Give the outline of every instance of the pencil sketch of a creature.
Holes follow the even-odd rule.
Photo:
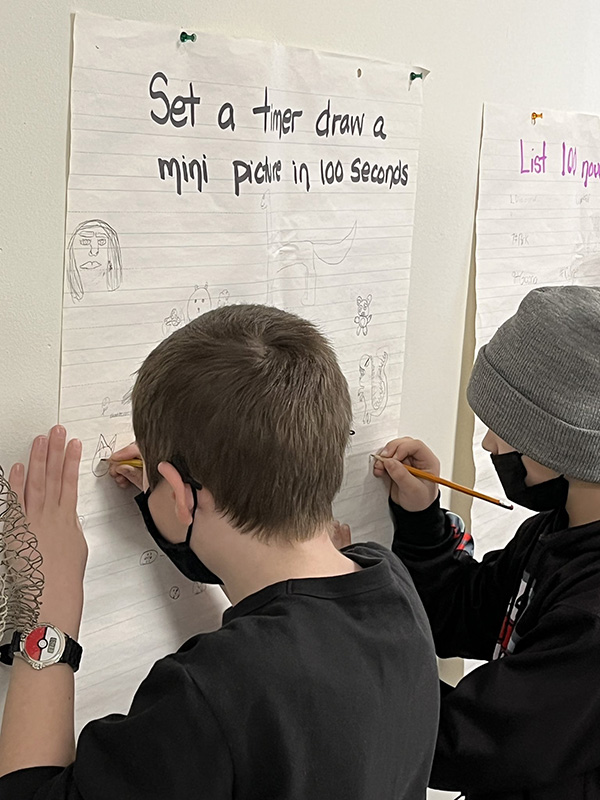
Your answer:
[[[167,337],[176,330],[185,325],[185,319],[182,310],[175,307],[172,307],[169,315],[163,319],[162,328],[163,336]]]
[[[363,405],[363,423],[370,424],[373,417],[380,416],[387,406],[388,398],[388,380],[386,372],[386,367],[388,360],[388,352],[384,350],[377,353],[375,357],[369,354],[363,355],[359,362],[359,384],[358,397]]]
[[[368,326],[372,318],[372,314],[369,314],[371,301],[372,301],[372,296],[370,293],[366,298],[362,298],[359,294],[357,298],[357,308],[358,314],[354,317],[354,322],[357,326],[356,332],[357,336],[362,332],[366,337],[368,330]]]
[[[109,291],[114,291],[120,286],[122,279],[122,270],[121,249],[117,233],[108,223],[99,219],[92,219],[78,225],[69,241],[67,249],[67,282],[72,300],[79,301],[83,299],[86,290],[98,290],[104,288]]]
[[[286,241],[281,237],[281,231],[277,231],[273,226],[272,219],[270,192],[264,192],[261,201],[261,208],[265,210],[267,242],[267,304],[273,304],[273,298],[278,281],[283,280],[292,287],[299,280],[302,290],[301,304],[305,306],[315,305],[316,299],[317,277],[317,263],[321,262],[330,265],[339,265],[346,259],[355,241],[357,222],[355,221],[346,235],[342,239],[335,241],[316,241],[299,239]]]
[[[97,477],[101,477],[107,474],[109,469],[109,464],[103,460],[111,457],[114,451],[117,438],[116,433],[108,443],[103,434],[100,434],[97,446],[92,461],[92,473]]]
[[[218,296],[217,301],[217,307],[221,307],[230,304],[231,298],[229,290],[226,288],[221,290]]]
[[[188,322],[190,322],[208,311],[212,309],[212,301],[211,296],[208,290],[208,282],[203,287],[196,285],[187,303],[187,316]]]

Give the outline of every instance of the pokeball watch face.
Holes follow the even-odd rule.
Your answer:
[[[62,632],[50,625],[40,625],[25,635],[21,645],[21,651],[26,660],[34,667],[40,669],[48,665],[53,664],[58,662],[63,654],[65,641]]]

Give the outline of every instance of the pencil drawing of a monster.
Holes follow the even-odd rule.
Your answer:
[[[387,406],[388,398],[388,380],[386,372],[386,367],[388,360],[388,352],[384,350],[377,353],[375,357],[369,354],[363,355],[359,362],[359,384],[358,397],[363,405],[363,424],[370,424],[374,417],[380,416]]]

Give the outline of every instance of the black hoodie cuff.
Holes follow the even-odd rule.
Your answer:
[[[394,540],[401,544],[405,544],[423,547],[429,547],[437,545],[444,541],[450,535],[446,527],[446,515],[440,504],[440,494],[427,509],[416,512],[408,512],[389,497],[389,505],[394,525]]]

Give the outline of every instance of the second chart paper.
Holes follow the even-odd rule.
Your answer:
[[[476,328],[477,349],[484,345],[504,321],[514,314],[525,295],[536,287],[567,284],[600,286],[600,117],[595,115],[486,104],[480,161],[479,194],[477,215],[476,278],[477,313]],[[486,503],[474,501],[472,518],[477,557],[503,546],[514,535],[518,526],[530,513],[520,508],[507,512]],[[480,445],[487,428],[477,419],[474,437],[474,450],[477,489],[495,496],[502,496],[502,489],[489,458]]]
[[[75,26],[62,354],[61,422],[84,443],[80,510],[90,551],[82,638],[86,651],[78,681],[78,725],[102,713],[126,710],[134,690],[156,659],[176,649],[189,636],[218,626],[226,601],[219,589],[188,583],[154,547],[139,518],[131,494],[113,486],[102,459],[131,440],[131,391],[137,368],[159,341],[204,312],[232,302],[273,304],[313,320],[332,341],[350,386],[355,416],[344,484],[335,508],[337,516],[351,524],[355,539],[391,541],[385,489],[373,478],[367,454],[396,435],[400,407],[421,112],[422,69],[196,33],[196,40],[181,41],[181,28],[77,15]]]

